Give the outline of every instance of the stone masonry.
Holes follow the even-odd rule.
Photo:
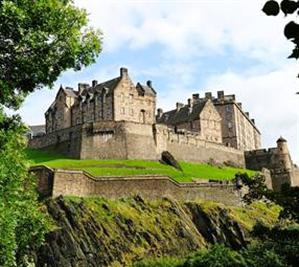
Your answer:
[[[249,113],[243,111],[242,104],[236,101],[235,95],[225,95],[223,91],[218,91],[216,98],[208,91],[202,99],[198,94],[193,94],[186,104],[177,103],[175,109],[165,112],[161,108],[156,112],[156,93],[150,80],[145,83],[133,83],[126,68],[121,68],[119,76],[99,84],[95,79],[91,85],[82,83],[78,84],[78,90],[68,87],[64,88],[61,86],[54,101],[45,113],[46,125],[46,134],[29,140],[29,147],[34,148],[50,148],[74,158],[83,159],[135,159],[158,160],[163,151],[169,151],[177,160],[195,162],[213,162],[261,170],[266,167],[271,173],[274,188],[280,188],[280,184],[285,181],[296,185],[298,171],[291,162],[289,152],[282,144],[287,143],[279,141],[277,148],[269,149],[270,151],[260,150],[261,142],[261,136],[254,120],[249,117]]]

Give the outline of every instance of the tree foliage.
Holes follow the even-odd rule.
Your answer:
[[[94,62],[96,57],[101,52],[101,36],[100,32],[87,27],[88,20],[86,11],[75,7],[72,0],[0,0],[0,15],[1,19],[0,28],[0,103],[9,107],[17,108],[27,94],[43,86],[52,86],[57,77],[65,70],[71,68],[78,70]]]
[[[0,0],[0,16],[1,20],[0,27],[0,266],[25,266],[28,260],[29,248],[33,246],[38,246],[42,243],[44,234],[47,229],[47,222],[41,212],[37,199],[34,180],[28,173],[28,167],[24,152],[26,145],[24,136],[26,129],[19,116],[7,116],[3,110],[3,106],[17,109],[26,96],[34,90],[43,86],[52,86],[57,77],[65,70],[71,68],[78,70],[92,63],[101,50],[101,32],[86,27],[88,22],[86,11],[75,7],[72,0]]]
[[[280,2],[280,5],[277,1],[271,0],[266,2],[262,10],[266,15],[271,16],[277,16],[280,12],[281,11],[283,12],[285,16],[291,15],[295,13],[299,14],[299,3],[298,1],[288,0],[284,0]],[[298,59],[299,57],[299,24],[293,21],[291,21],[285,26],[284,30],[284,34],[286,38],[293,42],[295,46],[292,52],[289,56],[289,58],[293,58]]]
[[[299,187],[292,187],[287,183],[282,185],[281,190],[277,192],[267,188],[265,184],[265,179],[262,174],[258,174],[253,177],[249,177],[246,173],[239,175],[244,185],[248,186],[248,192],[243,198],[245,202],[250,203],[256,200],[260,200],[264,199],[273,202],[282,207],[282,209],[280,213],[280,217],[292,220],[299,223]]]
[[[36,199],[34,179],[28,173],[27,161],[25,157],[24,150],[26,143],[23,135],[26,129],[18,116],[7,117],[0,108],[0,266],[13,266],[17,263],[18,266],[22,266],[29,246],[40,245],[43,239],[43,235],[47,228],[45,217],[39,212],[40,207]]]

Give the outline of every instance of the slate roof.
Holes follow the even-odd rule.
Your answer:
[[[161,123],[173,125],[177,125],[182,123],[189,122],[193,121],[199,118],[199,116],[205,105],[207,101],[201,101],[201,102],[194,104],[190,113],[190,109],[188,105],[186,105],[178,110],[173,110],[163,113],[162,117],[158,119],[157,120],[158,123]]]
[[[138,82],[136,86],[136,87],[138,91],[139,92],[145,95],[155,96],[156,95],[156,91],[152,88],[146,85],[143,85]]]
[[[112,94],[112,93],[117,86],[119,82],[121,79],[121,77],[116,77],[116,78],[109,80],[105,82],[99,84],[94,87],[90,87],[87,91],[87,92],[84,91],[83,94],[88,92],[91,93],[98,92],[102,92],[103,88],[104,89],[108,90],[108,95]]]
[[[78,92],[71,89],[63,89],[64,93],[68,96],[76,98],[78,96]]]

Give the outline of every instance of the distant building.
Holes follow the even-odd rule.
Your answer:
[[[27,138],[29,139],[33,139],[35,137],[40,137],[45,135],[46,133],[45,129],[45,125],[35,125],[33,126],[28,126],[28,128],[29,128],[27,133],[26,134]]]

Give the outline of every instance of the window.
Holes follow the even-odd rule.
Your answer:
[[[134,97],[134,95],[133,94],[129,94],[129,98],[131,101]]]

